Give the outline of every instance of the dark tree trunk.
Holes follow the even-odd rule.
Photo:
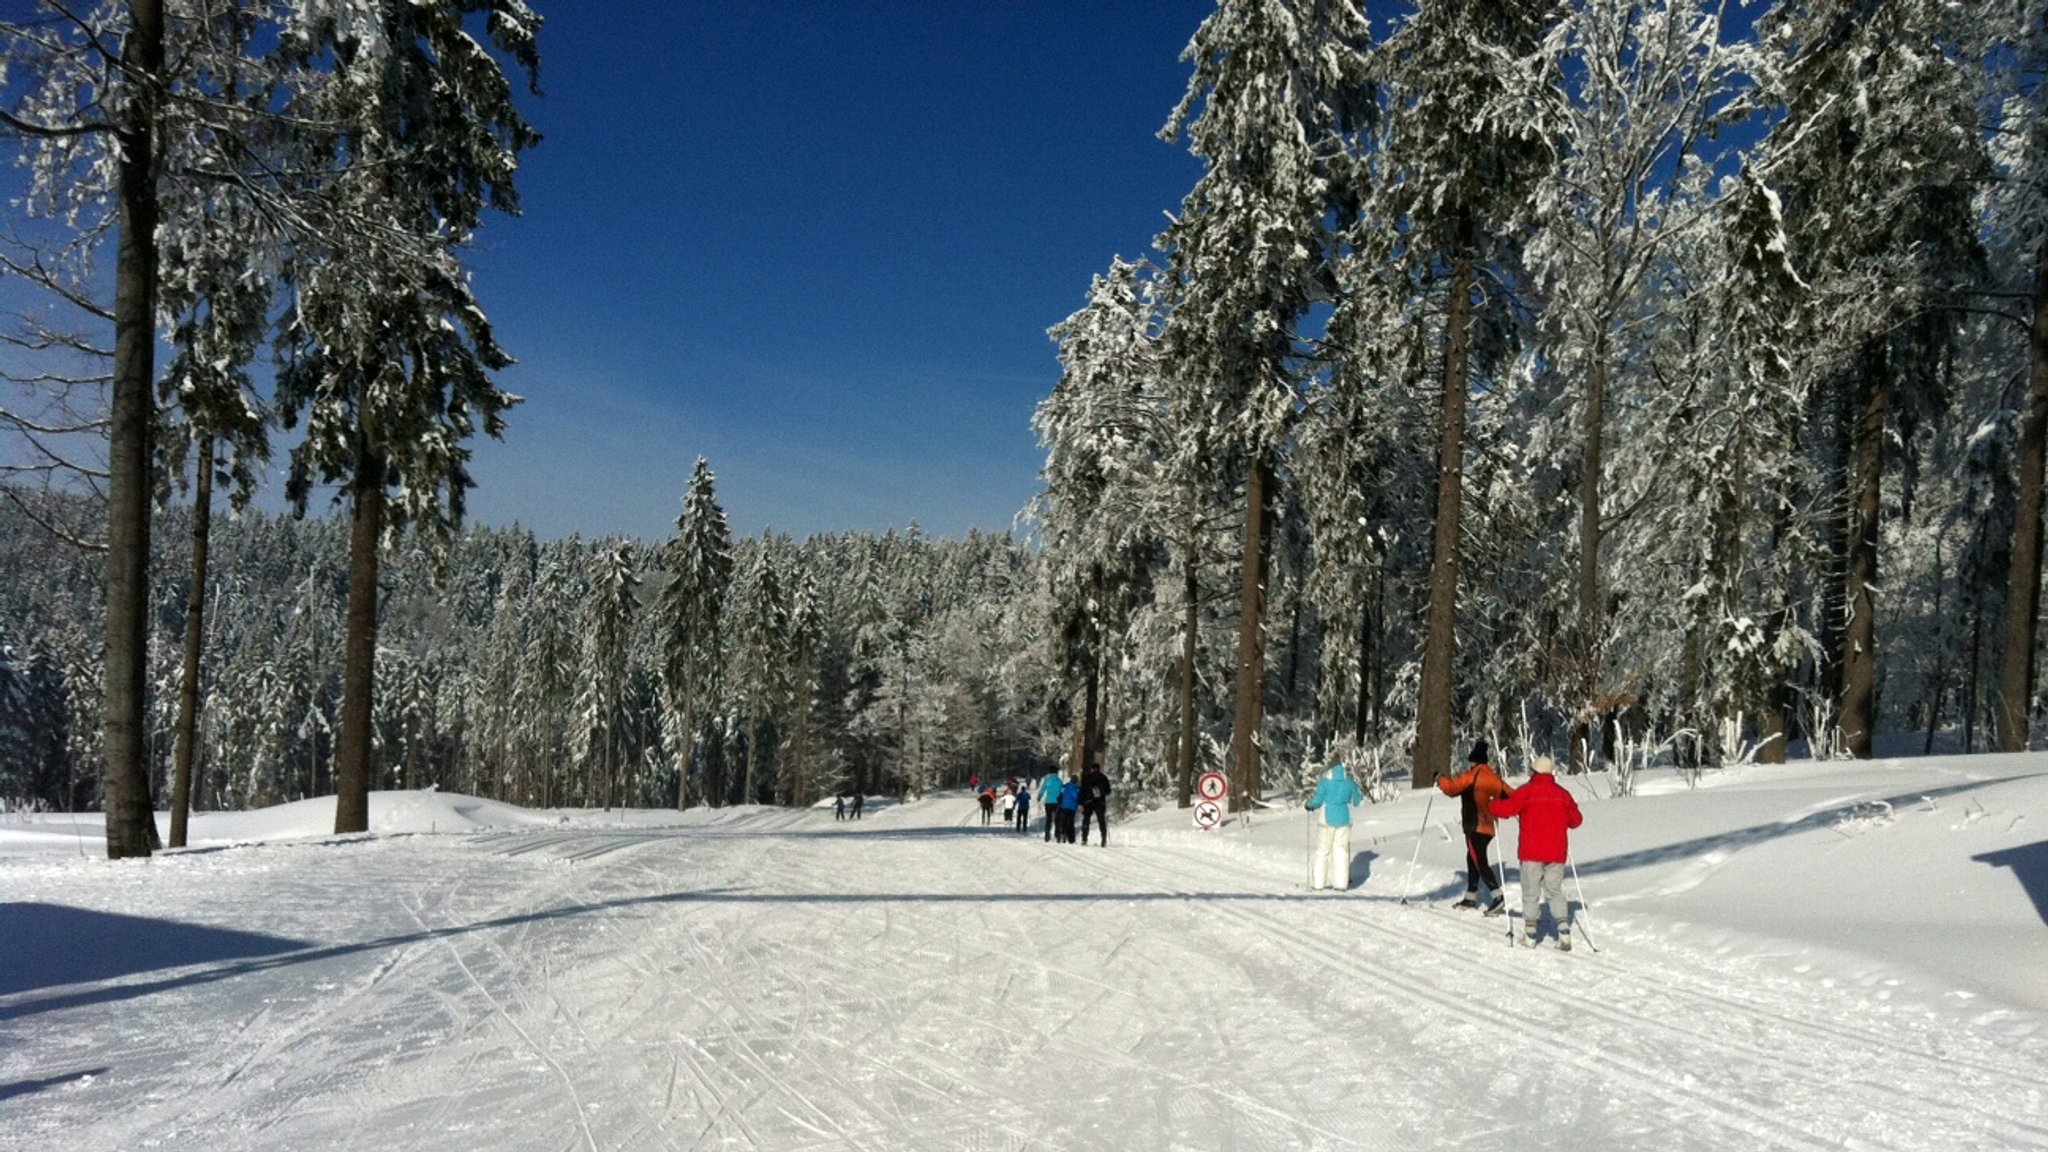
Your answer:
[[[1449,767],[1452,736],[1452,667],[1455,655],[1455,613],[1459,579],[1457,551],[1462,507],[1462,462],[1469,383],[1469,334],[1473,269],[1470,254],[1460,254],[1454,265],[1451,282],[1440,405],[1440,438],[1437,477],[1437,497],[1427,615],[1418,700],[1417,728],[1411,782],[1417,788],[1430,786],[1438,775]]]
[[[1192,528],[1185,549],[1183,581],[1184,613],[1178,689],[1179,723],[1176,770],[1179,808],[1192,807],[1193,767],[1196,754],[1195,671],[1198,643],[1200,589],[1197,568],[1197,546]],[[1194,513],[1190,510],[1190,524]]]
[[[2044,472],[2048,466],[2048,376],[2048,246],[2037,255],[2034,279],[2035,296],[2029,344],[2029,388],[2021,425],[2018,498],[2014,528],[1997,717],[1997,748],[2009,752],[2025,751],[2029,744],[2035,671],[2035,639],[2041,580]]]
[[[1367,737],[1373,647],[1372,640],[1372,606],[1361,597],[1357,671],[1359,681],[1354,724],[1354,744],[1363,749]]]
[[[174,748],[169,847],[186,847],[192,782],[199,690],[199,677],[204,634],[204,608],[208,577],[208,553],[214,458],[214,437],[206,432],[200,438],[191,534],[190,585],[188,589],[180,688]]]
[[[337,834],[368,831],[367,799],[371,778],[370,754],[381,540],[386,499],[386,467],[383,453],[373,447],[369,433],[358,430],[357,468],[351,483],[351,521],[349,587],[345,620],[343,697],[340,710],[334,765]]]
[[[108,533],[103,666],[105,766],[102,787],[109,858],[148,856],[157,845],[146,758],[146,656],[154,418],[153,407],[158,204],[155,183],[155,84],[165,63],[162,0],[131,0],[131,26],[122,50],[132,96],[115,136],[119,160],[120,230],[115,278],[115,353],[108,452]]]
[[[1268,504],[1273,481],[1272,465],[1262,454],[1248,468],[1242,564],[1241,605],[1237,652],[1234,717],[1232,739],[1231,808],[1236,810],[1250,807],[1262,793],[1262,731],[1264,710],[1266,577],[1269,558]]]
[[[1569,754],[1573,771],[1589,769],[1586,726],[1596,717],[1604,631],[1599,572],[1599,557],[1603,536],[1600,513],[1602,504],[1604,407],[1607,383],[1606,336],[1604,330],[1594,341],[1585,397],[1585,434],[1582,452],[1580,527],[1581,546],[1577,589],[1579,642],[1580,706],[1574,721]]]
[[[1860,400],[1855,431],[1853,469],[1855,523],[1849,538],[1847,596],[1850,617],[1842,653],[1841,729],[1848,749],[1857,759],[1871,758],[1876,689],[1875,593],[1878,579],[1879,521],[1887,393],[1884,358],[1881,349],[1867,354],[1864,369],[1859,375]]]

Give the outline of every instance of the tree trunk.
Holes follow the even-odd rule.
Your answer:
[[[2041,580],[2044,471],[2048,471],[2048,245],[2037,254],[2034,281],[2034,305],[2029,344],[2029,388],[2020,434],[2018,504],[2014,526],[1997,717],[1997,746],[2000,751],[2024,752],[2029,744],[2035,671],[2035,639]]]
[[[1359,681],[1354,724],[1354,744],[1361,749],[1365,746],[1369,717],[1369,702],[1370,672],[1372,661],[1372,608],[1361,596],[1358,647],[1357,675]]]
[[[148,856],[157,845],[146,758],[146,657],[154,416],[153,407],[158,204],[155,183],[155,84],[165,62],[162,0],[131,0],[131,27],[122,50],[132,96],[115,136],[119,162],[120,230],[116,264],[115,347],[108,453],[108,535],[104,630],[104,769],[102,786],[108,858]]]
[[[1879,521],[1887,395],[1884,353],[1879,349],[1866,353],[1864,369],[1859,375],[1860,397],[1854,444],[1855,522],[1849,540],[1847,595],[1850,617],[1842,655],[1841,727],[1848,750],[1858,759],[1870,759],[1875,715],[1876,674],[1875,593],[1878,577]]]
[[[1469,326],[1474,272],[1470,255],[1461,253],[1455,262],[1451,282],[1440,406],[1440,435],[1437,496],[1427,618],[1418,700],[1418,713],[1411,782],[1417,788],[1429,786],[1450,765],[1452,733],[1452,666],[1455,655],[1455,612],[1459,580],[1457,550],[1462,506],[1462,456],[1469,383]]]
[[[1197,568],[1197,545],[1192,526],[1185,547],[1183,583],[1184,613],[1178,689],[1179,723],[1176,770],[1178,789],[1178,806],[1184,809],[1192,806],[1193,766],[1196,754],[1195,671],[1198,643],[1200,589]],[[1189,518],[1191,526],[1195,515],[1190,508]]]
[[[1268,552],[1267,507],[1273,476],[1271,463],[1261,454],[1248,469],[1246,492],[1246,517],[1243,541],[1240,624],[1238,638],[1232,749],[1231,808],[1237,810],[1250,807],[1262,792],[1262,738],[1265,668],[1264,625]]]
[[[190,577],[187,600],[180,691],[175,735],[169,847],[185,848],[192,784],[200,667],[204,634],[204,611],[208,572],[208,553],[214,458],[214,437],[204,432],[200,439],[191,534]]]
[[[1570,742],[1571,770],[1584,771],[1591,767],[1586,750],[1586,727],[1597,720],[1596,698],[1599,688],[1603,628],[1599,570],[1599,557],[1603,535],[1600,515],[1602,506],[1604,405],[1607,384],[1606,335],[1604,330],[1595,338],[1587,379],[1580,501],[1580,551],[1577,593],[1578,604],[1580,702]]]
[[[344,679],[334,766],[337,834],[368,831],[367,796],[371,786],[370,752],[378,605],[379,555],[386,498],[386,467],[383,453],[372,447],[370,435],[358,429],[357,469],[352,481],[349,591],[346,610]]]

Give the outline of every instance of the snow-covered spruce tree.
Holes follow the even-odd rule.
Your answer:
[[[1105,648],[1136,602],[1147,598],[1164,547],[1158,533],[1175,512],[1163,499],[1161,463],[1171,448],[1165,433],[1154,339],[1160,316],[1148,265],[1118,260],[1091,285],[1087,304],[1049,332],[1060,347],[1061,379],[1034,413],[1033,426],[1047,455],[1041,474],[1045,487],[1034,511],[1042,530],[1066,673],[1080,678],[1083,703],[1075,736],[1073,769],[1077,774],[1102,756],[1100,690]]]
[[[161,215],[163,126],[172,81],[166,67],[166,16],[164,0],[132,0],[125,4],[96,4],[75,15],[52,2],[0,25],[0,73],[28,76],[19,105],[0,109],[0,123],[31,148],[31,199],[66,213],[90,212],[86,231],[115,235],[114,307],[104,313],[114,331],[108,418],[103,740],[106,759],[101,787],[109,858],[148,855],[158,844],[146,764],[145,678],[154,420],[153,402],[159,257],[155,240]]]
[[[268,418],[255,397],[247,369],[268,330],[268,309],[275,292],[276,259],[284,241],[250,175],[245,179],[214,179],[197,184],[190,194],[167,198],[160,229],[160,312],[177,317],[170,339],[173,354],[159,387],[159,410],[183,416],[184,428],[167,427],[158,442],[167,476],[183,477],[185,457],[191,456],[193,498],[181,672],[173,754],[169,847],[185,847],[196,742],[213,492],[217,478],[229,484],[233,508],[245,509],[256,487],[256,466],[269,459]],[[223,123],[196,125],[201,141],[187,146],[195,164],[211,164],[210,156],[253,156],[260,141],[238,139],[229,134],[267,124],[263,106],[267,85],[231,75],[211,95]],[[203,37],[217,41],[219,57],[245,59],[255,54],[251,40],[265,26],[250,9],[229,5],[196,9],[186,40]]]
[[[517,110],[501,56],[534,77],[538,18],[521,0],[344,0],[310,13],[290,34],[309,78],[293,109],[307,122],[333,127],[302,142],[297,164],[318,175],[323,210],[361,224],[343,241],[299,246],[285,269],[292,307],[279,343],[278,402],[287,426],[305,418],[306,438],[293,453],[287,494],[302,509],[314,482],[339,483],[351,512],[350,597],[344,701],[337,756],[336,832],[366,831],[379,552],[388,539],[412,527],[444,539],[461,520],[469,480],[465,440],[479,428],[495,437],[514,398],[496,387],[490,375],[512,362],[496,341],[459,261],[486,207],[517,212],[513,178],[520,152],[539,139]],[[494,52],[466,28],[480,14]]]
[[[588,772],[599,777],[595,791],[607,811],[612,806],[629,672],[627,653],[629,634],[637,605],[638,578],[634,570],[631,544],[622,540],[600,550],[591,558],[590,593],[581,630],[581,668],[576,687],[572,758]]]
[[[1691,382],[1672,408],[1669,432],[1651,435],[1668,463],[1651,477],[1661,522],[1624,541],[1623,559],[1645,573],[1658,573],[1649,611],[1636,616],[1629,645],[1645,667],[1677,668],[1679,675],[1660,686],[1681,727],[1701,734],[1686,749],[1703,748],[1711,759],[1738,753],[1719,736],[1723,725],[1740,719],[1754,723],[1756,755],[1767,762],[1782,762],[1790,735],[1786,722],[1794,704],[1793,671],[1818,654],[1803,587],[1824,564],[1823,510],[1833,505],[1806,445],[1811,378],[1797,366],[1811,340],[1810,289],[1795,270],[1779,198],[1747,167],[1724,187],[1711,240],[1685,244],[1676,278],[1702,284],[1670,325],[1713,334],[1711,339],[1672,341],[1652,355],[1677,365],[1666,373]],[[1681,651],[1668,648],[1671,637],[1684,638]]]
[[[1541,46],[1561,7],[1555,0],[1423,0],[1381,48],[1389,100],[1380,211],[1402,231],[1395,256],[1419,290],[1445,292],[1433,543],[1411,782],[1426,787],[1450,762],[1454,705],[1453,683],[1467,410],[1473,391],[1473,313],[1475,304],[1505,303],[1514,225],[1526,212],[1534,181],[1554,162],[1550,136],[1555,130],[1557,95],[1543,83]]]
[[[1999,178],[1988,186],[1989,233],[1998,252],[1989,267],[2008,271],[1994,287],[2020,306],[2013,317],[2026,331],[2027,389],[2016,420],[2017,487],[1997,709],[1997,747],[2002,751],[2024,751],[2029,743],[2034,711],[2043,539],[2044,476],[2048,476],[2048,2],[2022,0],[1989,8],[1993,68],[1987,70],[1996,104],[1994,150]]]
[[[1642,361],[1655,328],[1668,323],[1681,302],[1672,299],[1665,248],[1669,239],[1712,219],[1712,199],[1685,195],[1683,186],[1717,161],[1716,120],[1736,91],[1740,53],[1724,41],[1724,0],[1582,0],[1568,10],[1546,40],[1546,83],[1559,94],[1555,126],[1558,157],[1536,183],[1527,263],[1542,297],[1544,352],[1552,373],[1577,384],[1576,403],[1566,402],[1580,441],[1575,666],[1571,757],[1583,766],[1594,731],[1616,706],[1635,698],[1606,651],[1607,611],[1602,543],[1617,518],[1644,506],[1609,504],[1610,471],[1639,472],[1649,470],[1606,455],[1610,387],[1634,397],[1659,385]],[[1616,451],[1659,452],[1654,440],[1615,429]]]
[[[1833,338],[1809,368],[1836,402],[1847,626],[1837,643],[1842,735],[1852,755],[1870,757],[1876,719],[1878,546],[1887,437],[1908,441],[1918,423],[1944,402],[1939,365],[1954,340],[1957,321],[1943,311],[1979,273],[1978,223],[1971,199],[1989,164],[1977,114],[1979,64],[1968,53],[1978,23],[1974,4],[1905,0],[1875,6],[1841,0],[1780,5],[1758,24],[1768,50],[1762,86],[1785,111],[1760,146],[1759,172],[1783,197],[1793,260],[1824,320],[1813,329]]]
[[[724,512],[715,498],[715,477],[702,456],[696,462],[675,529],[662,554],[666,578],[655,610],[662,635],[663,740],[670,753],[677,778],[676,807],[687,807],[693,760],[713,701],[718,695],[718,677],[721,664],[721,617],[732,574],[732,540]],[[710,803],[723,804],[723,796],[712,796]]]
[[[568,736],[574,729],[572,710],[577,686],[575,676],[579,650],[577,624],[582,618],[589,585],[580,566],[581,542],[572,536],[568,541],[550,541],[541,546],[536,563],[534,587],[525,607],[524,647],[517,680],[515,714],[521,721],[513,736],[529,776],[539,776],[534,796],[542,807],[588,803],[588,791],[559,776],[568,759]]]
[[[762,803],[759,784],[769,777],[761,754],[776,743],[789,694],[790,642],[790,616],[776,540],[765,534],[754,546],[750,562],[734,590],[733,684],[737,687],[744,714],[747,746],[740,803]]]
[[[1376,106],[1367,76],[1369,30],[1359,7],[1344,0],[1221,0],[1182,54],[1194,67],[1189,88],[1163,131],[1167,139],[1184,135],[1206,170],[1159,241],[1176,294],[1162,340],[1169,371],[1203,392],[1212,470],[1244,475],[1239,636],[1231,759],[1233,805],[1249,805],[1262,791],[1266,592],[1269,522],[1283,449],[1299,405],[1302,348],[1298,327],[1313,301],[1325,293],[1336,222],[1354,209],[1360,195],[1358,136],[1369,127]]]
[[[808,805],[824,788],[813,752],[814,714],[818,698],[819,665],[826,636],[817,583],[805,558],[797,558],[790,595],[787,653],[788,659],[787,750],[777,757],[778,796],[783,802],[800,808]]]

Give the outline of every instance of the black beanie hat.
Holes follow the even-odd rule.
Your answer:
[[[1489,750],[1485,740],[1480,740],[1473,747],[1468,757],[1468,762],[1476,764],[1489,761]]]

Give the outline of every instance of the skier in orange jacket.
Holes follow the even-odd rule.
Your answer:
[[[1485,906],[1485,915],[1497,915],[1505,909],[1501,881],[1489,859],[1489,849],[1496,832],[1492,803],[1511,794],[1511,790],[1489,763],[1489,749],[1483,739],[1475,745],[1468,757],[1469,768],[1455,775],[1439,775],[1435,785],[1444,794],[1461,798],[1461,815],[1466,844],[1467,881],[1465,895],[1454,907],[1479,908],[1479,883],[1483,879],[1490,898]]]

